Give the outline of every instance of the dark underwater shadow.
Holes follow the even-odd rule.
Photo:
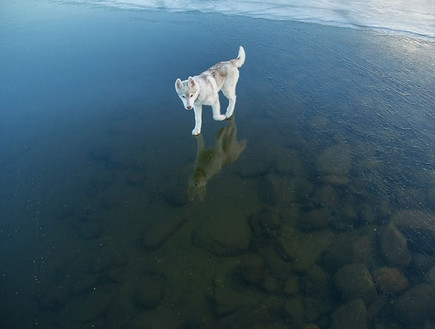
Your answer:
[[[189,200],[193,200],[197,197],[200,201],[204,200],[206,193],[206,187],[209,180],[220,172],[223,167],[233,163],[238,159],[247,146],[247,140],[237,141],[237,129],[234,116],[227,121],[228,125],[220,129],[216,136],[214,146],[206,150],[203,134],[196,137],[197,143],[197,153],[193,172],[189,178],[187,191]]]

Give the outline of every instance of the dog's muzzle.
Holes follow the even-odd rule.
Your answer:
[[[186,107],[187,110],[191,110],[193,107],[189,105],[189,106]]]

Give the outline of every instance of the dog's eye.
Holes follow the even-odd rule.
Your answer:
[[[181,95],[181,98],[185,98],[185,96],[183,95]]]
[[[190,97],[191,98],[195,95],[191,94]]]

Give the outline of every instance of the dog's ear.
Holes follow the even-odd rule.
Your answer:
[[[195,82],[193,78],[190,76],[189,75],[188,82],[190,87],[194,87],[195,86]]]
[[[175,83],[175,87],[176,89],[180,89],[182,84],[182,82],[178,77]]]

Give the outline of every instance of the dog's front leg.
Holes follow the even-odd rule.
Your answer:
[[[212,106],[213,115],[213,119],[217,121],[221,121],[226,119],[226,116],[221,114],[220,111],[220,103],[218,98],[215,103]]]
[[[202,105],[194,105],[195,122],[195,126],[192,132],[192,135],[199,135],[201,131],[202,121]]]

